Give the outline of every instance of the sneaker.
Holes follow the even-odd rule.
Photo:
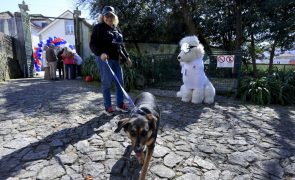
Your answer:
[[[129,109],[127,104],[123,103],[121,106],[117,107],[117,110],[123,112],[129,112]]]
[[[106,115],[110,115],[110,116],[114,114],[114,111],[112,107],[110,107],[105,110],[105,112],[108,114]]]
[[[114,111],[112,107],[110,107],[105,110],[109,113],[113,113]]]

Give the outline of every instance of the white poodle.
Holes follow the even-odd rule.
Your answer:
[[[180,41],[181,51],[177,57],[182,68],[181,70],[183,82],[179,92],[177,92],[177,97],[181,97],[184,102],[190,102],[197,104],[203,102],[209,104],[214,102],[215,94],[215,89],[212,84],[207,77],[204,71],[204,62],[203,64],[204,48],[202,44],[201,44],[196,36],[189,36],[184,38]]]

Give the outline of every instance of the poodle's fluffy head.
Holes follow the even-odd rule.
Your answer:
[[[178,61],[183,62],[189,62],[193,61],[197,59],[203,59],[204,53],[204,48],[202,44],[201,45],[197,37],[197,36],[188,36],[181,39],[180,43],[181,51],[177,57]]]

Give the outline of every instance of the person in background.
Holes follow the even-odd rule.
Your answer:
[[[82,79],[82,75],[81,68],[83,61],[83,59],[76,53],[74,53],[75,64],[76,64],[77,75],[76,79]]]
[[[48,63],[46,59],[46,51],[48,48],[48,46],[46,45],[44,45],[42,53],[42,65],[44,69],[44,79],[46,80],[50,80],[50,69],[48,65]]]
[[[57,56],[58,61],[57,62],[57,67],[59,75],[60,80],[61,79],[64,79],[64,73],[65,75],[64,70],[64,64],[63,59],[61,55],[63,54],[64,50],[64,48],[62,48],[62,49],[58,51]]]
[[[66,47],[65,46],[64,51],[61,56],[62,56],[64,64],[65,70],[65,79],[69,80],[70,79],[74,79],[74,65],[75,63],[74,58],[74,54],[70,48]]]
[[[111,94],[110,90],[111,84],[113,80],[113,76],[106,62],[107,59],[108,62],[118,79],[121,85],[124,86],[123,81],[123,75],[121,67],[119,62],[126,63],[128,67],[132,67],[132,62],[130,59],[123,43],[123,37],[121,32],[118,27],[119,20],[112,6],[105,6],[102,11],[100,18],[100,22],[94,26],[90,41],[90,48],[96,56],[96,60],[97,66],[99,70],[101,78],[101,85],[104,101],[105,111],[111,115],[114,111],[111,104]],[[124,97],[123,92],[120,87],[116,81],[116,103],[118,110],[123,111],[128,111],[128,106],[124,102]]]
[[[50,70],[50,79],[53,80],[57,80],[56,75],[57,62],[57,58],[54,50],[55,47],[54,44],[50,44],[48,49],[46,51],[46,59],[48,63]]]

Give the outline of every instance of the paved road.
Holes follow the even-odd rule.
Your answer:
[[[54,82],[37,79],[19,79],[0,84],[0,179],[83,179],[86,175],[90,175],[97,179],[137,179],[140,168],[129,146],[130,142],[124,133],[115,134],[116,122],[125,115],[109,117],[103,113],[102,96],[94,85],[75,80]],[[244,105],[237,101],[222,97],[217,97],[217,102],[213,105],[197,105],[181,102],[178,98],[170,97],[176,92],[154,90],[150,89],[157,97],[162,113],[161,125],[154,154],[150,166],[147,179],[207,180],[222,179],[234,179],[238,180],[255,179],[295,179],[295,107],[272,106],[264,107],[252,105]],[[133,97],[139,92],[133,92]]]

